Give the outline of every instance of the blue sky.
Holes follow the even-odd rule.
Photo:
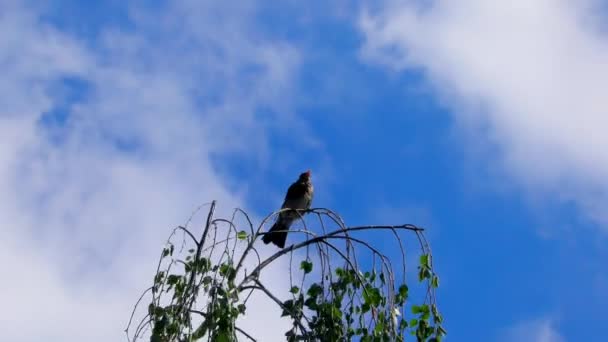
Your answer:
[[[588,0],[573,4],[555,0],[515,1],[503,4],[475,0],[422,2],[363,2],[349,1],[271,4],[253,1],[225,2],[106,1],[97,4],[72,0],[55,0],[43,5],[31,1],[11,0],[0,5],[0,90],[0,165],[1,257],[9,261],[8,271],[18,282],[0,285],[10,308],[0,315],[0,327],[15,341],[115,340],[122,337],[127,311],[153,270],[154,259],[170,228],[183,222],[197,205],[217,198],[226,211],[238,205],[261,217],[279,207],[286,188],[303,169],[312,168],[316,191],[315,206],[333,208],[351,225],[413,223],[426,227],[442,282],[438,297],[451,341],[601,341],[608,299],[607,240],[608,169],[605,98],[608,50],[603,1]],[[39,324],[34,306],[54,321]],[[382,246],[383,240],[369,235],[369,239]],[[102,329],[93,324],[107,319]]]

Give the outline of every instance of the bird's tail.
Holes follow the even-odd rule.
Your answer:
[[[281,220],[279,218],[270,229],[263,237],[262,241],[266,244],[272,243],[280,248],[284,248],[286,241],[289,226]]]

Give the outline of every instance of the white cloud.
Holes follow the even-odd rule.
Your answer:
[[[608,223],[604,208],[608,201],[608,157],[605,152],[608,148],[608,136],[604,131],[608,124],[608,97],[604,95],[608,84],[608,41],[601,23],[602,9],[599,1],[588,0],[576,2],[557,0],[490,2],[479,0],[448,1],[439,0],[431,2],[408,2],[386,1],[379,11],[364,12],[359,25],[366,38],[362,53],[363,58],[399,71],[414,68],[423,70],[430,82],[453,111],[462,126],[477,129],[477,134],[470,140],[476,144],[484,143],[496,146],[506,171],[535,193],[544,193],[565,201],[574,200],[586,215],[597,222]]]
[[[536,320],[523,322],[518,323],[509,328],[499,337],[499,341],[504,342],[566,342],[565,338],[559,334],[559,332],[555,329],[552,321],[547,319]]]
[[[0,325],[5,339],[13,341],[120,341],[133,303],[152,278],[159,251],[170,228],[185,221],[194,205],[216,199],[224,213],[236,206],[243,206],[242,193],[230,193],[224,186],[225,178],[216,172],[210,160],[213,156],[247,152],[250,158],[266,158],[266,131],[294,119],[288,116],[274,116],[267,122],[260,122],[254,113],[258,107],[289,108],[290,89],[299,61],[298,51],[287,43],[268,40],[254,30],[252,4],[240,7],[202,4],[198,1],[180,2],[155,11],[133,8],[133,26],[124,32],[118,28],[102,28],[100,40],[88,41],[43,22],[41,12],[16,1],[0,3],[0,92],[0,226],[0,257],[6,262],[1,290],[5,309],[0,313]],[[88,89],[77,102],[71,104],[60,90],[66,77],[80,80]],[[50,119],[59,105],[68,116],[58,125],[41,122]],[[274,322],[277,329],[265,332],[264,341],[279,340],[286,329]],[[277,286],[288,286],[280,277]]]

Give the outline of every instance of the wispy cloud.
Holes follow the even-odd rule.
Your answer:
[[[608,67],[604,61],[608,59],[608,46],[601,22],[600,2],[591,0],[576,3],[556,0],[536,1],[516,1],[493,3],[477,0],[466,1],[404,2],[385,1],[380,10],[363,12],[359,25],[367,40],[361,54],[366,59],[399,71],[414,68],[423,70],[427,78],[472,137],[470,141],[477,145],[481,142],[494,147],[490,157],[500,162],[506,173],[537,194],[542,193],[564,201],[574,200],[588,217],[598,222],[608,223],[604,208],[608,200],[608,159],[604,152],[608,147],[608,139],[604,131],[608,101],[603,91],[607,86]]]
[[[134,300],[153,274],[155,260],[169,228],[184,222],[194,205],[217,198],[224,212],[243,204],[242,193],[233,193],[225,188],[226,176],[217,173],[211,158],[246,153],[249,158],[265,158],[267,146],[266,132],[280,125],[298,124],[292,116],[273,114],[289,107],[293,80],[299,65],[299,51],[287,42],[269,39],[257,31],[254,24],[255,5],[226,6],[190,1],[171,4],[159,9],[131,8],[129,28],[103,27],[99,37],[83,37],[54,27],[43,19],[44,12],[14,1],[0,4],[0,64],[3,76],[0,80],[0,208],[0,255],[6,262],[6,279],[0,287],[7,305],[0,318],[4,338],[14,341],[114,341],[123,337],[122,331]],[[266,332],[265,341],[281,338],[286,328]],[[257,116],[258,108],[273,109],[266,122]],[[280,278],[277,286],[288,286]]]
[[[503,333],[498,340],[502,342],[566,342],[565,338],[557,331],[552,321],[548,319],[540,319],[528,321],[518,323],[507,329]]]

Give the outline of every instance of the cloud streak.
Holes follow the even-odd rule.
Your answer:
[[[267,123],[257,118],[259,107],[275,109],[289,108],[292,81],[298,69],[299,51],[285,42],[266,38],[253,27],[254,3],[237,8],[189,1],[165,5],[160,9],[130,8],[131,28],[103,27],[98,38],[82,37],[55,27],[43,19],[45,12],[16,1],[0,4],[0,65],[3,71],[0,117],[0,234],[0,256],[8,263],[5,273],[10,279],[0,286],[9,306],[0,315],[4,337],[13,341],[115,341],[124,337],[123,329],[134,301],[152,277],[159,251],[170,228],[183,222],[195,204],[216,199],[224,213],[243,204],[243,193],[234,193],[225,188],[226,176],[217,172],[211,158],[247,153],[249,158],[265,158],[266,133],[277,125],[295,120],[287,116],[271,116]],[[286,329],[266,332],[263,340],[277,340]],[[288,286],[280,278],[277,286]]]
[[[456,1],[437,1],[429,3],[386,1],[380,10],[363,12],[359,25],[366,39],[361,52],[365,60],[399,71],[415,68],[422,70],[463,127],[472,135],[470,141],[494,146],[492,158],[504,167],[505,173],[536,194],[544,193],[543,199],[556,197],[563,201],[574,201],[588,218],[605,225],[608,219],[602,209],[608,201],[608,159],[604,152],[608,147],[608,139],[605,133],[607,100],[604,91],[608,77],[608,47],[601,21],[600,2],[591,0],[574,3],[560,0],[516,1],[490,4],[479,0]]]
[[[556,330],[552,321],[548,319],[540,319],[531,321],[521,322],[516,324],[507,329],[499,339],[499,341],[506,342],[516,341],[527,342],[566,342],[565,338]]]

